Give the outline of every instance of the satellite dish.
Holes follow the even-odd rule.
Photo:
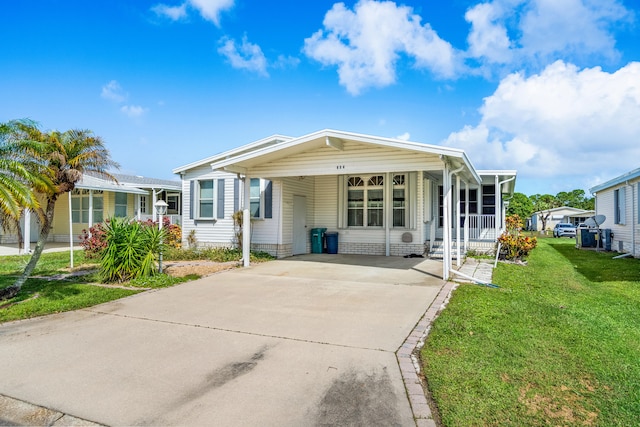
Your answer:
[[[596,215],[586,220],[584,224],[588,226],[589,227],[594,227],[599,228],[600,225],[604,223],[606,219],[606,215]]]

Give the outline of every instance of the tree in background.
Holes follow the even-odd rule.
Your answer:
[[[565,206],[572,207],[585,210],[593,210],[595,207],[595,199],[592,197],[586,197],[585,191],[580,189],[569,192],[561,192],[556,195],[556,199],[557,199],[560,206]]]
[[[513,196],[509,201],[509,205],[507,209],[507,216],[516,215],[523,220],[529,219],[534,211],[533,203],[528,196],[524,195],[526,194],[516,192]]]
[[[30,144],[36,149],[31,153],[38,167],[30,173],[42,178],[34,184],[34,190],[42,199],[41,206],[36,209],[40,218],[40,233],[34,252],[20,277],[11,286],[0,291],[0,300],[11,298],[16,295],[33,271],[43,251],[53,223],[55,204],[61,195],[71,192],[84,173],[91,172],[99,176],[116,181],[114,177],[107,172],[110,168],[117,168],[118,164],[111,159],[110,154],[106,148],[102,139],[87,130],[77,130],[42,132],[34,123],[24,122],[15,127],[11,132],[12,139]],[[48,180],[52,185],[42,185]]]
[[[556,197],[552,195],[548,194],[541,195],[537,194],[529,197],[532,202],[534,212],[538,212],[538,217],[542,224],[542,231],[546,230],[546,226],[547,222],[551,215],[550,210],[558,207],[562,206]]]

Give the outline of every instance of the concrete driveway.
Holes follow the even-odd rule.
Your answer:
[[[195,425],[248,426],[354,425],[415,426],[395,353],[432,302],[444,282],[439,278],[441,263],[420,259],[334,255],[305,255],[222,273],[171,288],[145,293],[84,310],[0,325],[0,394],[106,425]]]

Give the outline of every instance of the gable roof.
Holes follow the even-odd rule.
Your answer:
[[[213,163],[222,159],[228,158],[265,147],[275,145],[288,140],[294,139],[293,137],[276,134],[271,136],[255,141],[233,149],[184,165],[172,170],[174,174],[178,174],[187,170],[200,166]]]
[[[589,191],[593,194],[614,186],[624,183],[627,181],[636,179],[640,177],[640,168],[631,171],[591,188]]]
[[[241,147],[235,150],[228,151],[179,168],[174,169],[174,173],[179,173],[209,163],[214,170],[235,167],[239,170],[248,166],[271,159],[281,157],[285,154],[290,155],[305,151],[311,147],[327,145],[339,147],[346,141],[350,141],[398,149],[438,155],[446,157],[453,162],[455,167],[464,166],[472,180],[481,183],[480,177],[463,150],[434,145],[425,144],[389,138],[328,129],[318,131],[295,138],[290,137],[274,136]]]
[[[533,212],[532,215],[538,214],[542,212],[554,212],[562,210],[569,211],[573,212],[573,214],[579,214],[583,213],[594,212],[592,211],[577,208],[565,206],[561,206],[556,208],[540,210],[540,211]]]

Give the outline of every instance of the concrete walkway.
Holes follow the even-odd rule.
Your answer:
[[[145,293],[83,310],[0,325],[0,393],[21,403],[27,402],[49,409],[60,424],[86,420],[105,425],[220,425],[224,426],[375,425],[416,426],[397,354],[442,288],[441,263],[429,260],[379,257],[307,255],[222,273],[171,288]],[[4,419],[19,424],[26,422]]]

